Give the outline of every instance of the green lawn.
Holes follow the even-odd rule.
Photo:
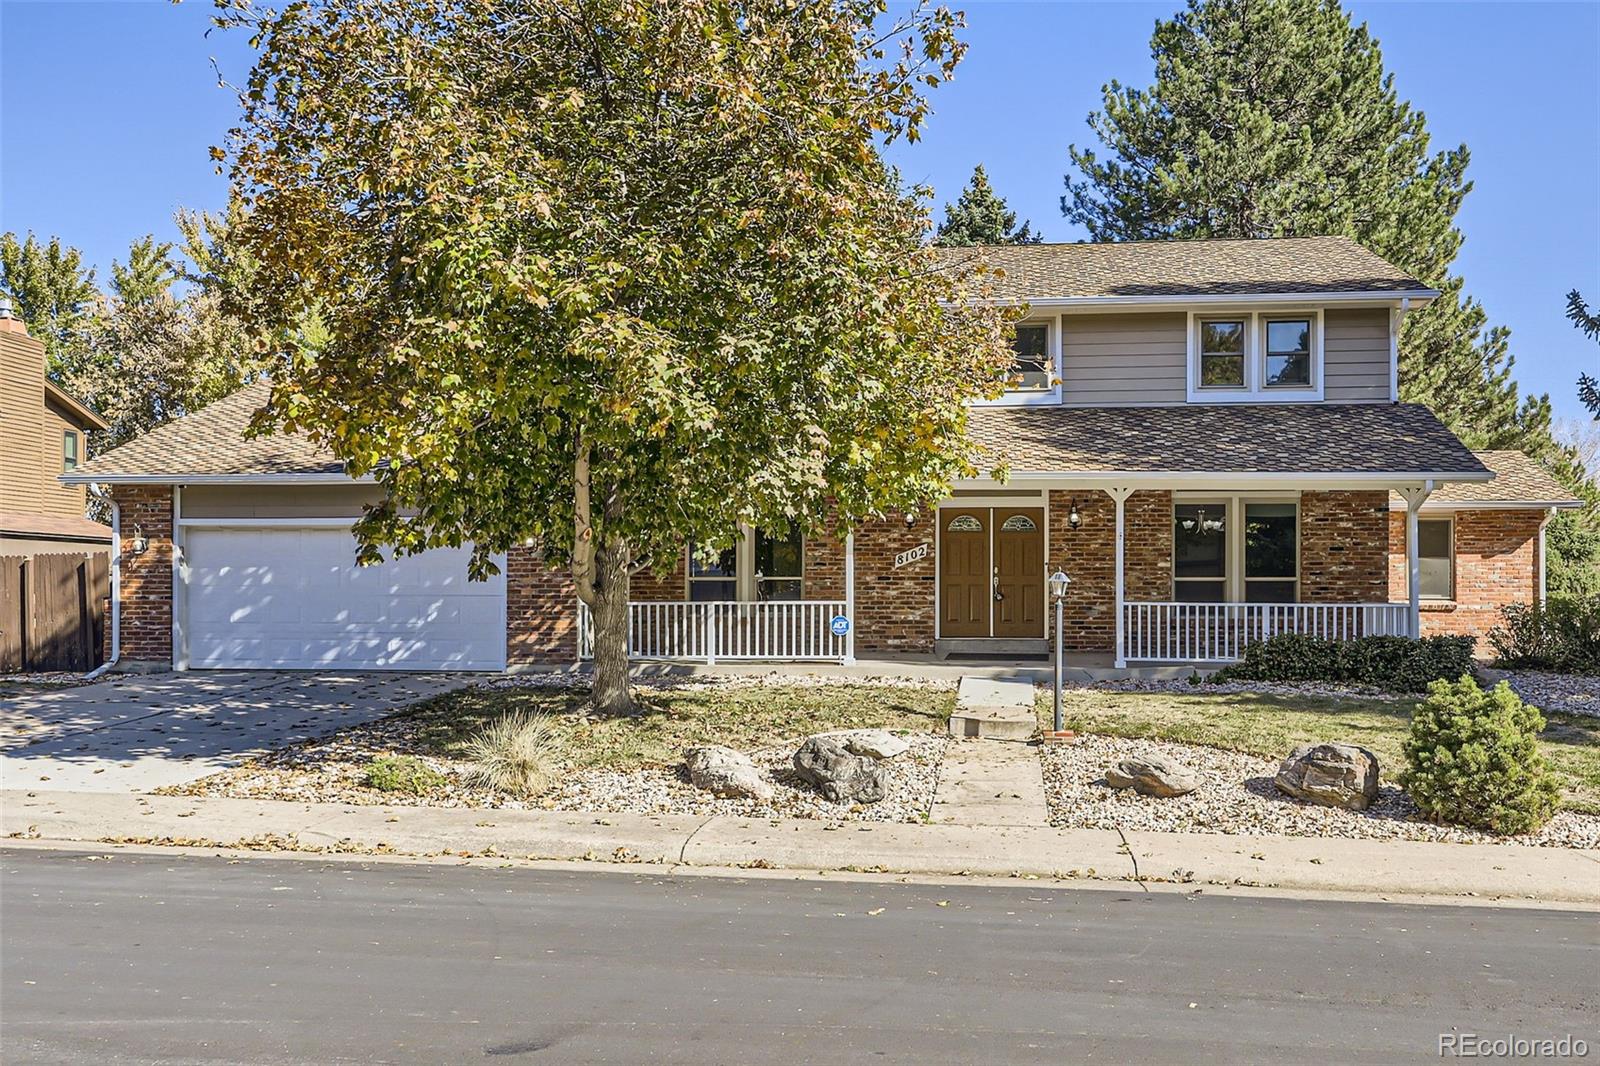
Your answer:
[[[841,684],[822,686],[777,686],[755,685],[638,691],[639,713],[623,717],[580,717],[587,693],[508,688],[465,688],[425,701],[402,713],[417,725],[413,738],[424,750],[444,756],[458,756],[466,739],[486,722],[499,715],[518,710],[562,715],[566,751],[576,767],[627,768],[676,764],[686,747],[707,742],[748,750],[831,730],[873,727],[920,732],[943,730],[954,705],[954,690]]]
[[[1385,779],[1392,779],[1403,766],[1401,744],[1409,729],[1413,702],[1407,699],[1343,698],[1246,693],[1187,693],[1072,690],[1063,694],[1065,725],[1074,730],[1127,737],[1150,738],[1223,748],[1269,758],[1282,758],[1298,744],[1338,740],[1361,744],[1377,753]],[[1540,744],[1551,764],[1564,778],[1568,808],[1600,815],[1600,719],[1550,713]],[[1038,704],[1041,724],[1049,723],[1052,710],[1050,692],[1044,690]]]

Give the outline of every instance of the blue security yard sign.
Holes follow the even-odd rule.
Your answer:
[[[830,622],[830,630],[836,636],[843,637],[849,633],[851,626],[850,619],[841,613],[840,615],[833,616]]]

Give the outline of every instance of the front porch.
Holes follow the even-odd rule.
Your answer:
[[[1334,639],[1418,634],[1420,604],[1389,599],[1389,491],[1417,501],[1406,510],[1411,522],[1431,485],[1310,482],[1261,488],[1256,481],[1195,485],[1098,484],[1076,479],[1036,487],[972,486],[922,514],[887,516],[843,537],[806,539],[801,573],[784,577],[784,586],[802,599],[694,600],[688,579],[648,582],[630,609],[629,656],[643,662],[721,665],[744,663],[910,664],[1048,671],[1054,624],[1047,577],[1059,569],[1071,580],[1064,606],[1063,649],[1088,681],[1148,668],[1218,666],[1240,659],[1249,644],[1288,632]],[[593,643],[589,612],[579,606],[578,658],[588,658]],[[770,576],[756,572],[751,587],[771,588]]]

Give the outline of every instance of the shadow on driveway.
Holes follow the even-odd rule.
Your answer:
[[[480,675],[388,672],[202,672],[120,675],[90,685],[10,695],[0,689],[0,772],[6,789],[139,792],[198,779],[266,752],[389,715],[412,702],[460,687]]]

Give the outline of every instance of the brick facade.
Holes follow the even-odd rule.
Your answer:
[[[111,488],[111,497],[119,506],[121,541],[116,550],[122,556],[120,630],[120,657],[123,662],[168,665],[172,663],[173,587],[173,528],[172,489],[168,486],[117,485]],[[139,556],[132,555],[133,538],[140,533],[147,539],[147,550]]]
[[[1299,522],[1300,548],[1300,576],[1299,601],[1305,603],[1385,603],[1389,594],[1388,557],[1388,492],[1382,491],[1304,492],[1300,498]]]
[[[1511,603],[1533,604],[1538,598],[1541,563],[1538,552],[1539,529],[1547,513],[1537,509],[1461,510],[1454,512],[1454,597],[1449,601],[1421,600],[1421,622],[1423,635],[1469,635],[1481,640],[1500,620],[1500,609]],[[1391,511],[1388,517],[1389,595],[1397,603],[1408,599],[1405,511]],[[1427,513],[1423,517],[1446,517],[1442,514]]]
[[[506,578],[507,666],[541,663],[571,663],[577,659],[577,595],[569,570],[548,568],[536,549],[520,545],[507,553]]]
[[[916,515],[908,528],[904,514],[892,513],[882,520],[864,523],[855,534],[856,582],[855,628],[857,652],[927,653],[933,650],[936,610],[935,592],[936,554],[932,549],[926,557],[895,570],[893,566],[894,555],[925,543],[934,545],[936,511],[930,510]]]
[[[1062,570],[1071,578],[1064,609],[1064,648],[1073,652],[1110,650],[1114,639],[1114,584],[1115,506],[1111,497],[1102,491],[1077,492],[1051,491],[1048,495],[1046,573]],[[1067,524],[1074,502],[1082,521],[1076,531]],[[1046,633],[1050,636],[1054,622],[1054,606],[1047,611]]]

